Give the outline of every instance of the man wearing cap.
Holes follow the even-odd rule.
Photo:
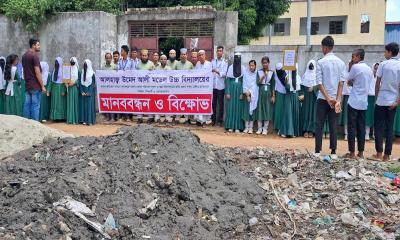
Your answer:
[[[141,60],[137,63],[136,68],[138,70],[154,70],[155,67],[153,62],[151,61],[149,61],[149,57],[148,50],[146,49],[142,49],[140,54]]]
[[[212,71],[214,76],[213,89],[213,104],[212,102],[213,112],[212,119],[213,125],[218,124],[222,126],[224,110],[224,99],[225,79],[228,65],[227,61],[223,57],[224,46],[217,46],[217,58],[212,60]]]
[[[176,66],[178,62],[176,59],[176,51],[173,49],[172,48],[169,52],[169,60],[167,61],[167,65],[171,67],[172,70],[176,70]]]
[[[153,62],[148,59],[149,55],[148,54],[148,50],[146,49],[142,49],[140,55],[141,59],[136,66],[136,69],[139,70],[154,70],[155,66],[154,66]],[[138,123],[142,123],[143,121],[143,114],[139,114],[137,115],[138,121]],[[148,122],[150,123],[154,121],[154,117],[153,115],[149,115],[148,118]]]
[[[157,65],[155,69],[158,70],[172,70],[170,66],[167,65],[167,56],[163,54],[163,55],[160,56],[160,64],[158,66]]]
[[[189,61],[187,59],[187,50],[186,48],[182,48],[181,50],[180,48],[180,60],[176,65],[176,69],[179,70],[189,70],[194,69],[194,68],[193,64]],[[181,118],[179,120],[180,123],[186,123],[189,117],[190,116],[181,116]]]
[[[190,70],[194,68],[192,63],[191,62],[187,60],[187,50],[186,48],[182,48],[181,50],[180,48],[180,60],[181,61],[177,62],[176,67],[177,70]]]
[[[160,56],[160,60],[159,65],[154,68],[157,70],[171,70],[171,69],[167,64],[167,56],[163,54],[163,55]],[[155,115],[155,120],[157,123],[160,122],[164,122],[165,118],[160,118],[162,117],[158,114]],[[172,117],[170,115],[166,115],[167,120],[170,124],[172,121]]]
[[[207,70],[211,72],[212,70],[212,63],[207,60],[206,59],[206,55],[205,50],[200,50],[198,53],[198,57],[199,61],[196,64],[195,70]],[[196,115],[195,118],[197,122],[197,125],[201,126],[205,124],[208,125],[209,125],[212,123],[211,119],[211,115]]]

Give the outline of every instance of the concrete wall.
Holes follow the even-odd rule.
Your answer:
[[[29,46],[28,40],[33,34],[28,33],[24,30],[23,25],[19,22],[16,23],[11,20],[3,15],[0,15],[0,37],[1,41],[0,48],[0,56],[6,57],[12,53],[18,54],[20,57],[24,53]]]
[[[282,62],[283,57],[282,53],[285,48],[292,48],[297,46],[270,46],[266,45],[262,46],[248,46],[237,46],[235,51],[242,53],[242,62],[246,67],[248,62],[253,59],[257,61],[257,68],[261,67],[261,58],[264,56],[268,56],[270,59],[271,69],[275,69],[275,65],[279,62]],[[384,60],[383,54],[384,50],[384,45],[353,46],[349,45],[350,46],[335,46],[334,53],[340,58],[347,64],[351,58],[351,54],[353,50],[359,48],[363,48],[366,52],[365,60],[367,64],[371,66],[375,63]],[[323,56],[321,52],[321,46],[315,45],[308,49],[304,46],[298,46],[298,56],[299,70],[301,77],[305,70],[307,62],[312,59],[317,60]]]
[[[365,45],[377,45],[384,44],[384,32],[386,13],[386,0],[321,0],[315,1],[312,1],[312,17],[322,17],[343,16],[347,16],[347,20],[345,24],[346,34],[338,34],[334,35],[337,45],[356,45],[360,44]],[[292,0],[290,8],[288,12],[281,16],[281,18],[291,18],[290,29],[290,36],[273,36],[271,41],[272,45],[288,45],[292,44],[301,45],[305,45],[306,38],[304,35],[300,35],[300,22],[302,18],[307,16],[307,0]],[[370,33],[360,33],[361,29],[361,14],[367,14],[370,18]],[[252,45],[264,45],[268,44],[268,35],[267,35],[251,42]],[[326,35],[311,35],[311,40],[312,44],[316,45],[320,44],[321,40]]]
[[[81,67],[84,60],[89,58],[93,63],[93,68],[98,69],[104,57],[105,52],[116,49],[116,35],[117,23],[114,15],[101,12],[89,12],[79,13],[69,12],[60,14],[51,18],[48,22],[43,25],[39,31],[39,37],[41,45],[40,57],[41,61],[47,61],[52,67],[56,57],[61,56],[66,63],[73,56],[77,57]],[[0,16],[0,38],[6,40],[0,46],[0,54],[5,56],[10,54],[15,53],[21,56],[29,46],[28,41],[33,34],[27,33],[23,28],[22,23],[14,23],[4,16]]]

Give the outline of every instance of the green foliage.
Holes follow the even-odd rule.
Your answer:
[[[238,11],[239,15],[239,30],[238,39],[240,44],[248,44],[251,39],[259,37],[263,28],[268,24],[275,22],[278,17],[286,12],[290,5],[290,0],[132,0],[128,2],[130,7],[168,7],[180,5],[184,6],[195,5],[211,5],[219,10],[226,9],[224,10]],[[21,20],[28,31],[36,32],[45,21],[47,19],[58,12],[69,11],[103,11],[113,13],[119,13],[120,0],[73,0],[69,1],[63,0],[0,0],[0,11],[15,21]]]
[[[83,11],[102,11],[114,13],[119,13],[120,0],[74,0],[70,1],[60,0],[0,0],[0,12],[3,12],[8,17],[16,21],[22,21],[26,29],[31,32],[36,32],[45,21],[51,16],[59,12],[74,11],[80,12]]]

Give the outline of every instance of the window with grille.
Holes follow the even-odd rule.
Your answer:
[[[361,33],[369,33],[370,29],[370,19],[369,15],[365,14],[362,14],[361,17]]]
[[[343,21],[329,21],[329,34],[343,34]]]
[[[274,26],[274,35],[277,36],[284,36],[285,32],[285,23],[275,23]]]
[[[131,38],[154,37],[183,37],[181,36],[190,37],[195,37],[212,36],[214,32],[214,25],[213,20],[202,20],[190,21],[184,20],[186,21],[174,21],[156,22],[152,21],[140,22],[132,22],[130,25],[130,34]]]
[[[317,35],[319,32],[319,22],[312,22],[311,25],[311,35]]]

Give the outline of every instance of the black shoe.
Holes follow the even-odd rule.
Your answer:
[[[142,120],[141,118],[137,120],[137,122],[138,124],[142,124],[143,122],[143,118]]]

